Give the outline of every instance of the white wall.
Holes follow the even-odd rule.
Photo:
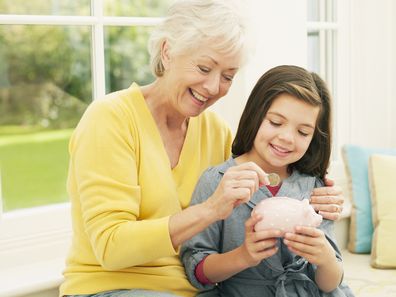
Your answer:
[[[391,15],[390,16],[390,26],[392,29],[391,35],[392,41],[390,53],[391,53],[391,61],[390,65],[391,71],[391,83],[392,87],[391,94],[391,100],[392,104],[391,109],[393,111],[392,118],[393,120],[391,124],[393,128],[392,134],[392,138],[391,143],[392,147],[396,147],[396,90],[396,1],[391,1],[391,5],[389,10]]]
[[[288,0],[247,0],[250,15],[252,35],[255,36],[255,47],[247,64],[238,74],[228,95],[215,104],[212,109],[221,114],[229,123],[235,134],[239,119],[251,90],[257,80],[265,71],[274,66],[282,64],[295,64],[305,67],[307,58],[306,13],[306,5],[305,1]]]
[[[396,80],[395,69],[395,40],[396,32],[395,19],[396,15],[395,4],[393,0],[352,0],[351,14],[350,49],[350,59],[351,75],[350,86],[351,91],[350,122],[350,143],[371,146],[396,146],[395,136],[396,130],[395,120],[396,108],[395,102],[396,98],[395,87]]]
[[[345,143],[351,143],[370,146],[396,147],[396,53],[396,5],[396,0],[338,0],[339,23],[338,38],[339,49],[337,53],[338,59],[338,81],[339,91],[336,95],[335,137],[338,148]],[[228,95],[211,108],[220,113],[230,124],[235,133],[239,118],[251,89],[260,75],[273,66],[281,64],[293,64],[306,66],[306,1],[286,0],[247,0],[250,5],[250,12],[254,25],[254,33],[256,37],[256,47],[253,55],[246,66],[238,75]]]

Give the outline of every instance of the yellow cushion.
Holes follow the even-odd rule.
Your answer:
[[[396,268],[396,189],[395,185],[396,181],[396,156],[380,155],[375,154],[370,157],[369,164],[369,176],[372,205],[372,209],[374,229],[372,244],[371,265],[377,268]]]

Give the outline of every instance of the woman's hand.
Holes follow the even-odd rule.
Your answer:
[[[268,230],[256,232],[255,233],[254,228],[255,224],[261,220],[261,216],[255,214],[245,222],[245,240],[242,246],[239,247],[241,259],[242,259],[246,266],[246,268],[255,266],[259,264],[262,260],[272,256],[276,253],[278,249],[276,245],[277,237],[281,236],[280,230]]]
[[[310,202],[313,208],[321,215],[326,219],[333,220],[339,220],[341,212],[343,208],[344,199],[341,188],[334,185],[334,181],[325,177],[325,187],[315,188],[311,195]]]
[[[211,224],[219,220],[227,218],[231,213],[234,208],[238,205],[249,201],[251,197],[258,189],[260,184],[269,184],[267,176],[263,170],[259,166],[252,162],[248,162],[235,166],[231,167],[227,170],[213,194],[205,201],[189,207],[180,212],[170,216],[169,223],[169,231],[173,245],[175,249],[181,244],[206,228]]]
[[[208,208],[216,214],[217,220],[225,219],[229,216],[234,208],[240,204],[248,202],[253,195],[259,188],[260,185],[265,184],[269,184],[269,181],[264,171],[252,161],[231,167],[226,171],[213,195],[205,202],[208,206]]]

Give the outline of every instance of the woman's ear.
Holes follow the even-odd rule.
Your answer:
[[[163,41],[161,48],[161,60],[165,71],[169,69],[170,62],[169,45],[166,39],[165,41]]]

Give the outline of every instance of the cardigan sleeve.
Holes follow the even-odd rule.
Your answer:
[[[214,288],[215,284],[203,284],[196,278],[195,271],[198,264],[207,256],[215,253],[219,253],[221,246],[222,221],[217,221],[195,236],[183,244],[181,248],[180,256],[186,271],[187,276],[192,285],[201,290]],[[193,194],[191,204],[192,205],[201,203],[214,193],[215,190],[221,179],[221,176],[215,168],[209,168],[203,173],[198,182]]]
[[[130,127],[131,121],[121,107],[110,103],[105,100],[100,100],[93,102],[84,115],[71,140],[69,148],[71,157],[71,174],[76,185],[74,195],[78,197],[77,207],[81,207],[81,218],[84,229],[97,260],[105,270],[117,270],[149,262],[156,259],[177,254],[172,245],[169,233],[169,216],[156,219],[138,220],[141,200],[141,190],[138,183],[137,158],[134,137]]]

